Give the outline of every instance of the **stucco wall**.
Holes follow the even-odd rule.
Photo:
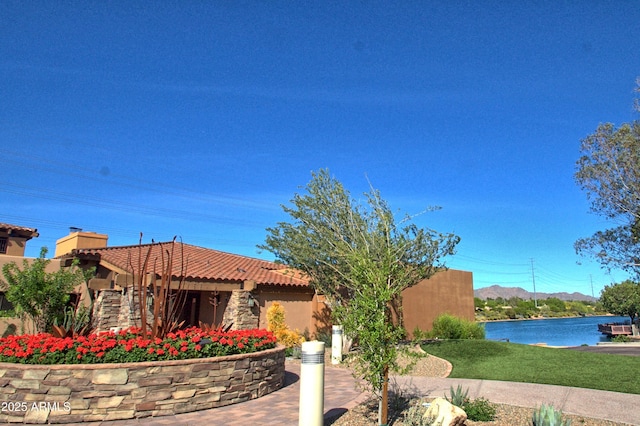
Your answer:
[[[4,237],[7,238],[7,245],[5,254],[9,256],[16,256],[20,257],[24,256],[24,253],[26,249],[26,244],[28,240],[25,238],[7,235],[9,234],[5,232],[0,232],[0,237]]]
[[[308,291],[304,292],[300,291],[290,291],[284,292],[264,291],[260,290],[257,294],[258,301],[260,309],[258,328],[267,328],[267,321],[266,314],[269,307],[275,302],[279,302],[284,307],[285,313],[285,321],[290,329],[297,330],[302,333],[307,332],[312,333],[314,329],[313,310],[313,293]]]
[[[12,262],[16,263],[19,269],[23,270],[23,261],[26,260],[30,265],[36,258],[27,258],[19,256],[6,255],[0,254],[0,271],[4,265]],[[47,259],[51,261],[47,266],[45,270],[46,272],[51,273],[60,270],[61,266],[61,261],[58,259]],[[0,280],[4,280],[4,276],[0,274]]]
[[[231,296],[231,292],[218,292],[218,305],[216,309],[216,318],[213,317],[214,310],[213,306],[209,301],[215,297],[214,291],[202,291],[200,297],[199,316],[199,320],[205,324],[210,325],[212,324],[217,325],[222,324],[224,313]]]
[[[439,272],[430,278],[422,281],[416,285],[407,289],[403,293],[403,308],[405,327],[410,335],[417,326],[424,331],[431,329],[433,321],[439,314],[448,313],[470,321],[475,321],[474,310],[473,277],[471,272],[450,269]]]
[[[474,313],[473,277],[471,272],[450,269],[437,273],[433,276],[403,291],[403,311],[406,330],[410,335],[417,325],[422,331],[431,330],[433,321],[439,314],[448,313],[471,321],[475,320]],[[308,331],[311,335],[325,327],[325,331],[330,331],[330,314],[322,298],[309,291],[295,291],[291,289],[285,291],[271,291],[260,286],[258,295],[260,310],[259,328],[267,328],[266,312],[273,302],[278,302],[282,304],[285,310],[285,320],[289,328],[303,332]]]
[[[29,365],[0,363],[0,423],[68,423],[130,419],[143,417],[170,415],[213,408],[258,398],[281,388],[284,382],[284,346],[256,353],[204,359],[118,364],[70,365]]]

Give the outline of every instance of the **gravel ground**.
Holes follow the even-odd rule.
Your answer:
[[[494,421],[484,422],[466,421],[467,426],[531,426],[532,408],[519,407],[501,404],[492,404],[496,409],[496,417]],[[325,422],[325,426],[364,426],[377,425],[378,406],[376,401],[372,399],[357,406],[338,417]],[[389,425],[398,426],[409,426],[410,422],[403,423],[403,419],[407,414],[412,406],[429,400],[421,400],[410,395],[395,395],[390,391],[389,402]],[[427,355],[419,358],[409,374],[415,376],[438,377],[446,377],[448,373],[449,362],[433,356]],[[571,419],[572,426],[628,426],[626,424],[587,418],[579,416],[565,415],[565,419]],[[331,365],[330,356],[330,350],[325,353],[325,365]],[[344,363],[331,367],[349,368],[348,358]],[[400,364],[404,366],[408,364],[408,358],[401,358]],[[299,362],[299,360],[288,360],[288,362]]]
[[[465,425],[472,426],[486,425],[501,426],[531,426],[531,419],[533,411],[531,408],[518,407],[500,404],[493,404],[496,409],[496,417],[494,421],[482,422],[467,421]],[[324,423],[325,425],[340,426],[366,426],[377,425],[377,402],[371,401],[360,405],[349,411],[338,418]],[[595,419],[591,419],[578,416],[565,415],[564,419],[571,419],[572,426],[629,426],[625,424]],[[403,422],[403,413],[407,412],[408,408],[405,408],[400,411],[391,412],[389,424],[395,426],[408,426],[412,424]],[[409,407],[417,400],[413,400],[405,405]]]

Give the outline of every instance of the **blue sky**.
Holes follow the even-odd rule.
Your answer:
[[[170,240],[175,234],[188,243],[272,260],[272,256],[255,248],[265,240],[265,228],[287,219],[279,208],[310,180],[312,171],[327,167],[356,197],[368,189],[367,178],[400,213],[416,214],[433,205],[443,209],[416,217],[417,224],[461,236],[458,254],[447,261],[450,267],[472,271],[476,289],[494,284],[532,289],[534,276],[537,292],[577,291],[597,295],[605,284],[627,278],[622,272],[605,273],[595,262],[576,256],[572,243],[610,225],[590,212],[586,197],[572,181],[581,140],[603,122],[623,123],[639,118],[633,106],[635,80],[640,74],[640,8],[636,1],[586,1],[266,2],[0,1],[0,166],[0,221],[39,229],[40,237],[29,242],[27,254],[35,257],[42,245],[50,248],[73,226],[109,235],[109,245],[136,244],[141,231],[145,240]]]

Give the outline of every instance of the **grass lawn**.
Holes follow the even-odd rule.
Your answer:
[[[510,381],[559,385],[640,394],[640,380],[637,380],[637,374],[640,370],[640,357],[582,352],[565,349],[540,347],[520,344],[482,340],[455,340],[423,344],[422,348],[428,353],[447,360],[453,365],[451,378],[465,378]]]

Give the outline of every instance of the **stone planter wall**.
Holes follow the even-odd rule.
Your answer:
[[[250,354],[187,360],[117,364],[64,365],[31,365],[0,363],[0,423],[68,423],[138,418],[142,417],[170,415],[213,408],[258,398],[282,387],[284,380],[284,347],[277,348]]]

